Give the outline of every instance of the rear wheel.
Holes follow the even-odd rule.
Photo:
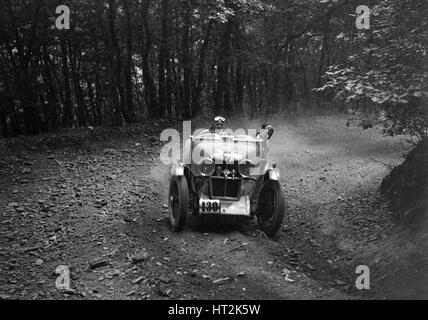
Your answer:
[[[279,182],[271,180],[266,183],[263,188],[260,194],[258,203],[257,212],[257,216],[259,225],[261,229],[267,236],[271,237],[275,235],[278,231],[281,226],[285,212],[285,196],[281,186]]]
[[[170,184],[169,195],[169,204],[168,202],[170,222],[172,227],[174,231],[182,231],[186,223],[187,217],[187,211],[189,200],[189,192],[187,182],[185,177],[172,177]]]

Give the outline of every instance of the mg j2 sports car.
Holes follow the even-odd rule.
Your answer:
[[[283,190],[279,180],[280,176],[277,166],[267,160],[269,139],[274,131],[270,126],[268,135],[265,129],[255,136],[243,135],[229,135],[223,131],[212,132],[208,130],[190,138],[184,143],[183,152],[183,161],[172,167],[169,191],[169,215],[172,228],[176,231],[181,231],[186,223],[188,210],[199,216],[210,215],[216,215],[233,216],[239,218],[251,218],[256,217],[260,228],[267,236],[274,236],[280,228],[285,212],[285,199]]]

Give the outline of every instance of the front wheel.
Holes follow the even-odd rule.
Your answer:
[[[257,209],[257,215],[258,221],[260,228],[267,236],[271,237],[275,235],[278,231],[281,226],[285,212],[285,197],[284,192],[279,182],[271,180],[266,183],[263,188],[260,194]]]
[[[169,195],[169,203],[168,203],[170,222],[172,227],[174,231],[182,231],[186,223],[187,217],[187,211],[189,200],[189,194],[187,182],[185,177],[172,177],[170,184]]]

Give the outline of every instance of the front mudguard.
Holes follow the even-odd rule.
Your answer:
[[[258,204],[260,194],[264,186],[270,182],[268,181],[277,181],[279,182],[281,178],[280,172],[276,167],[274,163],[273,166],[266,170],[264,174],[257,179],[256,184],[254,191],[251,196],[251,213],[254,214]]]
[[[269,180],[278,181],[280,180],[280,173],[278,169],[277,168],[273,168],[269,170]]]
[[[184,165],[182,163],[178,163],[178,164],[172,166],[171,171],[171,177],[181,177],[185,175]]]

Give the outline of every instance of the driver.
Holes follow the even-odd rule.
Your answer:
[[[272,136],[274,132],[274,127],[273,129],[272,125],[264,123],[261,128],[260,132],[257,132],[257,138],[263,139],[264,141],[268,141]]]
[[[220,133],[223,131],[223,127],[226,120],[224,117],[220,116],[217,116],[213,118],[213,122],[211,127],[209,131],[212,133]]]
[[[256,137],[262,140],[260,144],[261,148],[261,165],[259,169],[263,170],[267,163],[267,158],[269,151],[269,140],[272,136],[274,132],[274,128],[270,124],[264,123],[261,128],[261,130],[257,133]]]

